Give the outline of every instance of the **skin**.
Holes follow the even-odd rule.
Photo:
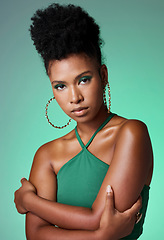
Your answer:
[[[73,157],[82,150],[81,149],[74,130],[59,139],[50,142],[40,147],[36,153],[30,175],[30,181],[33,185],[26,181],[22,188],[16,192],[16,198],[15,202],[21,213],[25,213],[29,211],[26,216],[26,225],[27,239],[31,240],[36,239],[55,239],[95,239],[101,233],[101,239],[105,239],[108,233],[108,239],[120,239],[123,235],[118,235],[118,219],[113,232],[109,226],[109,220],[103,211],[105,206],[106,192],[106,188],[109,183],[114,191],[114,199],[115,207],[118,211],[122,212],[128,209],[135,203],[139,196],[144,185],[149,185],[151,181],[153,166],[153,156],[151,144],[147,128],[143,122],[136,120],[129,120],[119,116],[115,115],[103,129],[98,133],[89,147],[88,150],[101,160],[110,165],[99,192],[93,204],[91,209],[71,206],[56,203],[56,176],[61,167]],[[88,57],[83,54],[77,55],[69,55],[66,59],[51,61],[49,65],[49,76],[55,98],[58,103],[65,113],[77,122],[77,130],[84,144],[86,144],[90,138],[97,129],[108,116],[107,110],[103,102],[103,87],[108,78],[107,69],[105,65],[99,66],[95,60]],[[104,231],[102,222],[107,222],[108,227]],[[87,108],[81,111],[72,111],[80,107]],[[50,224],[55,224],[61,227],[56,229]],[[84,231],[75,230],[70,231],[63,229],[80,229]],[[124,231],[119,229],[120,234]],[[86,234],[97,234],[92,236]],[[34,192],[37,191],[37,196]]]

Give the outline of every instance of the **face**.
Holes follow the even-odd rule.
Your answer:
[[[78,122],[83,122],[92,120],[101,110],[101,108],[104,108],[103,95],[103,84],[106,80],[107,76],[107,70],[105,65],[99,67],[96,60],[92,59],[82,54],[75,55],[71,55],[65,59],[52,61],[49,65],[49,76],[51,83],[53,91],[54,96],[56,100],[65,113],[73,119]]]

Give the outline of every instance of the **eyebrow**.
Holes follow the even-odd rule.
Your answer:
[[[84,72],[83,72],[75,77],[75,80],[79,79],[81,77],[85,74],[91,73],[89,74],[93,73],[90,71],[86,71]],[[51,84],[56,83],[65,84],[66,82],[65,81],[55,80],[51,82],[53,83]]]

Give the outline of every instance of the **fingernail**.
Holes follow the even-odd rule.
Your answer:
[[[106,189],[107,194],[111,193],[111,186],[109,184]]]

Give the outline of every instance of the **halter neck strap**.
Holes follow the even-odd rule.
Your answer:
[[[98,132],[109,122],[114,115],[117,115],[111,112],[110,113],[110,114],[107,118],[100,126],[95,132],[90,139],[86,145],[85,146],[81,139],[77,130],[77,126],[76,125],[75,130],[76,136],[82,148],[87,148],[91,143]]]

